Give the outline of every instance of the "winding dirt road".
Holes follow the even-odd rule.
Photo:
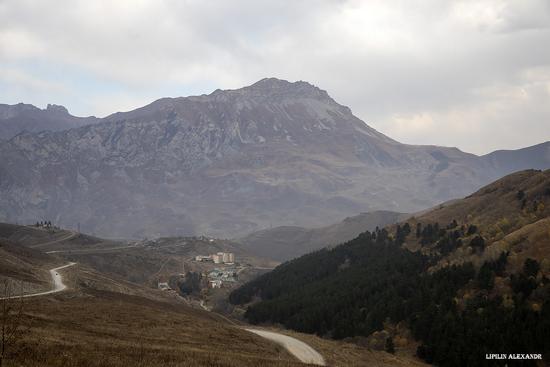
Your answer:
[[[255,334],[272,341],[282,346],[298,359],[302,362],[322,366],[326,366],[324,358],[315,350],[307,344],[292,337],[274,332],[255,329],[247,329],[245,330]]]
[[[255,334],[278,344],[285,348],[286,350],[300,361],[306,363],[322,366],[326,366],[326,363],[322,355],[306,343],[292,337],[272,331],[269,331],[257,329],[247,328],[231,319],[226,317],[221,314],[214,312],[207,308],[202,299],[200,305],[204,310],[210,312],[220,318],[242,329]]]
[[[1,299],[11,298],[9,299],[17,298],[26,298],[40,296],[47,295],[55,293],[60,292],[66,289],[67,287],[63,282],[61,274],[59,274],[59,270],[75,265],[76,263],[72,262],[67,264],[50,270],[50,273],[52,277],[53,283],[53,289],[49,291],[35,293],[17,296],[6,297],[0,298]]]

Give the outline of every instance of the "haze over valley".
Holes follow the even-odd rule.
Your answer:
[[[550,3],[546,0],[281,1],[57,0],[1,0],[0,13],[0,367],[288,367],[311,366],[350,367],[458,367],[550,366],[550,47]]]

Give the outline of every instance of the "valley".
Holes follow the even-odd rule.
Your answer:
[[[423,0],[399,1],[321,0],[312,1],[0,0],[0,367],[550,367],[550,9],[550,0]]]
[[[328,246],[333,246],[350,240],[367,230],[372,231],[377,227],[381,228],[405,219],[411,215],[386,211],[373,211],[346,218],[341,222],[318,228],[308,228],[293,226],[287,226],[277,227],[255,232],[236,240],[245,248],[252,253],[282,261],[288,260]]]
[[[191,360],[198,366],[297,365],[301,362],[334,366],[363,366],[368,359],[379,365],[421,365],[425,362],[448,366],[476,364],[482,349],[472,353],[472,360],[463,360],[464,348],[475,349],[454,330],[456,349],[441,349],[437,324],[446,320],[446,330],[462,322],[470,334],[479,330],[469,323],[495,323],[483,336],[475,334],[478,348],[491,348],[494,333],[513,327],[502,321],[510,317],[520,329],[529,321],[536,335],[547,334],[549,246],[550,171],[530,170],[510,175],[463,199],[451,201],[414,215],[390,215],[396,223],[362,232],[356,238],[312,252],[282,264],[250,253],[250,247],[235,241],[204,237],[169,237],[137,241],[108,240],[54,227],[0,224],[0,277],[14,294],[4,295],[3,302],[24,302],[24,334],[7,358],[8,363],[62,366],[66,362],[92,366],[134,363],[148,366],[181,364],[183,360]],[[368,222],[369,215],[364,214],[323,229],[301,230],[309,238],[344,235]],[[544,340],[532,333],[527,352],[545,351]],[[60,356],[54,347],[60,343],[67,352]],[[498,342],[517,344],[517,337]],[[439,307],[449,311],[436,312]]]
[[[245,330],[246,325],[203,309],[204,288],[195,298],[177,291],[157,290],[159,282],[181,277],[182,258],[188,260],[189,271],[186,275],[225,265],[196,262],[197,251],[204,253],[230,249],[247,262],[239,272],[239,277],[253,270],[252,263],[258,264],[260,274],[268,270],[265,266],[276,263],[244,256],[234,245],[227,244],[223,248],[211,238],[178,239],[174,238],[131,244],[102,239],[59,229],[38,229],[34,226],[25,226],[2,224],[0,228],[0,250],[4,256],[0,258],[0,277],[11,284],[11,300],[0,300],[15,306],[22,302],[24,313],[21,338],[6,352],[5,365],[63,366],[67,365],[90,366],[117,365],[169,366],[173,365],[200,366],[299,366],[304,348],[293,350],[292,343],[300,343],[301,335],[295,334],[286,348],[253,333],[264,333],[259,328],[252,332]],[[370,351],[360,351],[352,357],[338,351],[339,347],[327,341],[322,343],[324,352],[331,350],[330,366],[362,365],[362,359],[395,361],[408,366],[407,359],[400,360]],[[18,298],[19,286],[23,279],[36,287],[26,287],[27,291],[23,298]],[[25,267],[7,267],[15,260],[32,264]],[[31,279],[27,274],[32,271],[42,276]],[[225,298],[230,289],[217,289],[225,292]],[[257,275],[249,274],[250,279]]]

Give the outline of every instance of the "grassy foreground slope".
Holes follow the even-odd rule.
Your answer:
[[[102,272],[95,262],[84,261],[60,271],[68,290],[51,295],[23,299],[22,337],[7,349],[2,367],[27,366],[149,366],[153,367],[176,366],[304,366],[283,348],[243,329],[217,314],[189,307],[173,293],[159,291],[127,280],[123,275],[110,271]],[[53,234],[22,226],[0,225],[0,272],[16,284],[28,278],[28,273],[43,272],[43,291],[52,286],[46,278],[47,270],[69,261],[55,256],[68,256],[68,253],[45,254],[39,250],[41,241],[51,242]],[[408,366],[412,363],[409,359],[396,357],[383,352],[370,351],[351,344],[318,339],[294,332],[293,337],[303,340],[321,352],[331,366],[340,367],[371,365],[384,366]],[[68,247],[80,257],[90,256],[88,249],[95,248],[94,253],[106,256],[116,256],[116,261],[125,269],[133,269],[131,264],[137,257],[131,254],[134,249],[121,248],[120,254],[103,248],[100,243],[91,247],[85,241],[80,249],[74,238],[66,240],[54,245]],[[6,264],[20,264],[12,271],[8,272]],[[23,245],[27,241],[38,248],[30,248]],[[19,300],[13,300],[12,305],[19,306]],[[121,256],[127,251],[131,251],[129,257]]]
[[[41,252],[28,248],[19,246],[10,242],[0,240],[0,281],[17,279],[18,292],[29,293],[47,290],[50,284],[51,278],[48,269],[52,268],[59,263],[56,259]]]
[[[188,307],[172,295],[142,286],[108,274],[102,274],[84,264],[78,264],[60,271],[69,290],[57,294],[23,299],[22,335],[6,351],[2,366],[259,366],[296,366],[301,365],[281,347],[232,325],[213,314]],[[20,283],[41,283],[33,291],[43,291],[52,288],[47,269],[67,262],[25,246],[21,242],[15,243],[2,239],[0,243],[0,276],[16,286],[11,290],[18,294]],[[9,230],[30,233],[26,238],[34,245],[40,243],[32,234],[42,238],[42,233],[13,226]],[[7,302],[17,310],[21,300],[16,299]],[[34,289],[26,289],[29,294]]]
[[[229,298],[233,303],[247,306],[246,318],[253,323],[280,323],[291,329],[337,339],[364,337],[370,339],[384,331],[387,343],[394,344],[398,351],[410,347],[399,330],[407,330],[417,343],[416,355],[428,362],[443,366],[488,365],[485,353],[540,353],[550,358],[550,231],[550,171],[521,171],[497,181],[465,199],[441,206],[416,218],[375,232],[364,232],[355,239],[332,249],[323,249],[286,263],[233,292]],[[527,360],[522,364],[535,366],[537,361]]]
[[[25,325],[31,328],[8,361],[8,366],[258,366],[298,366],[294,359],[278,346],[225,323],[206,313],[175,304],[116,292],[87,289],[76,294],[72,291],[62,295],[34,299],[25,305]]]

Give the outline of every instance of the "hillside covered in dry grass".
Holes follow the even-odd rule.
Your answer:
[[[470,261],[479,266],[486,260],[495,260],[503,253],[508,253],[507,270],[512,273],[518,272],[527,258],[537,259],[541,264],[541,269],[544,275],[550,275],[550,170],[544,171],[528,170],[509,175],[483,188],[477,192],[465,198],[437,208],[416,218],[406,221],[417,235],[407,237],[403,245],[411,249],[420,249],[424,252],[438,253],[443,255],[438,265],[449,264],[458,264]],[[432,234],[425,229],[432,224]],[[440,233],[435,233],[436,223]],[[454,238],[455,246],[450,245]]]

